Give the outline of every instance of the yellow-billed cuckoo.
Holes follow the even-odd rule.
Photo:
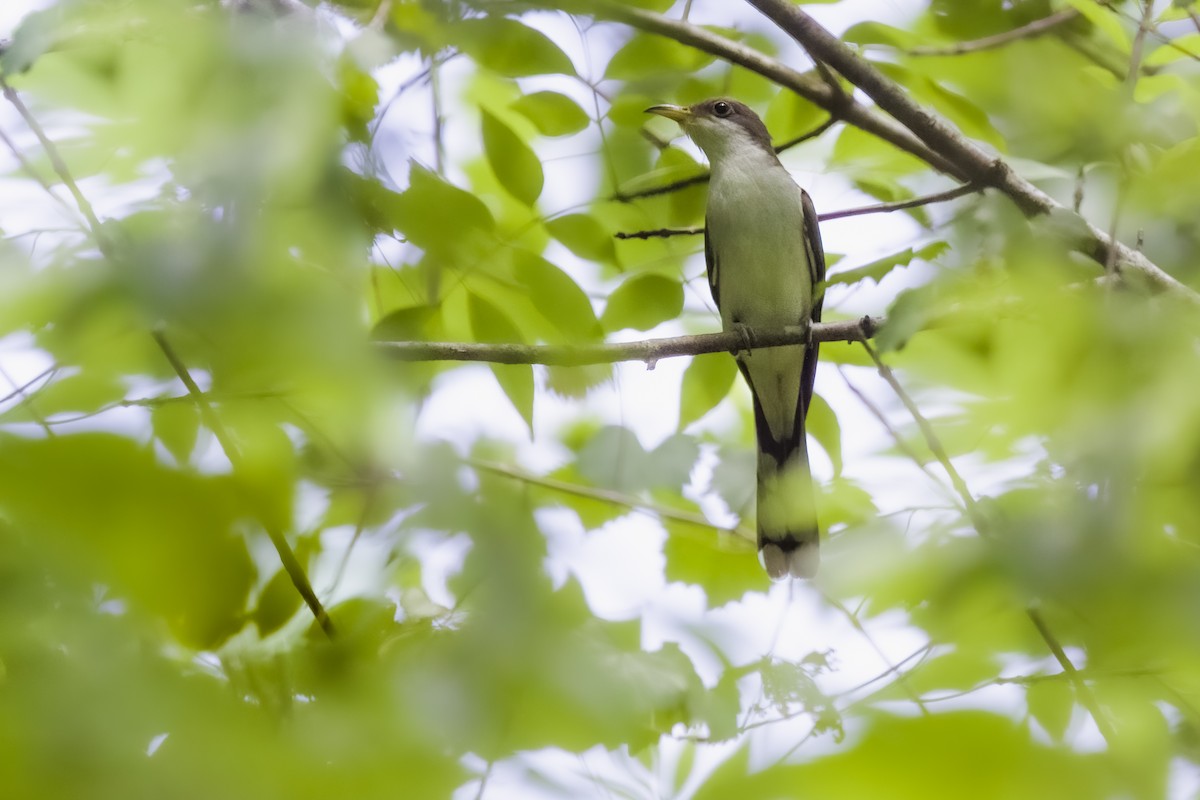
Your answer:
[[[708,158],[712,167],[707,202],[705,251],[709,284],[725,330],[777,329],[820,320],[825,263],[815,209],[809,196],[795,182],[776,156],[766,126],[749,107],[731,99],[713,99],[688,107],[657,105],[646,111],[675,120]],[[804,422],[813,392],[818,350],[816,343],[747,351],[738,355],[738,365],[753,395],[758,447],[757,534],[760,556],[771,579],[815,576],[819,562],[819,538]]]

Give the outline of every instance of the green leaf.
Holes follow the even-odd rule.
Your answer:
[[[516,279],[527,293],[530,300],[539,312],[569,340],[596,340],[602,337],[603,332],[592,308],[590,300],[574,280],[554,264],[541,257],[525,251],[519,251],[514,258],[514,270]]]
[[[568,56],[546,35],[517,21],[501,17],[485,17],[460,21],[451,31],[451,37],[463,51],[469,54],[481,65],[502,75],[516,77],[546,74],[576,75],[575,70]]]
[[[260,593],[256,607],[251,617],[261,636],[266,636],[282,627],[295,613],[301,607],[302,599],[298,591],[285,570],[281,568],[271,578]]]
[[[416,245],[428,251],[445,253],[453,250],[463,238],[474,232],[491,232],[496,224],[486,205],[474,195],[449,183],[427,169],[413,163],[411,167],[409,188],[397,196],[379,187],[369,201],[376,205],[392,224]],[[379,186],[374,182],[362,182],[365,189]]]
[[[610,296],[601,318],[602,323],[607,331],[613,332],[627,328],[644,331],[649,330],[661,323],[678,317],[683,307],[683,290],[678,281],[654,274],[634,275],[622,283]]]
[[[777,145],[808,132],[819,126],[828,117],[828,113],[810,101],[789,90],[782,90],[777,93],[768,107],[764,120]]]
[[[1161,44],[1142,61],[1144,67],[1160,67],[1174,62],[1182,58],[1194,58],[1191,54],[1200,54],[1200,33],[1192,33],[1171,39],[1171,45]]]
[[[1075,707],[1075,696],[1073,688],[1065,681],[1052,679],[1035,681],[1026,688],[1025,694],[1030,716],[1039,723],[1054,740],[1059,742],[1063,741]]]
[[[841,431],[837,416],[833,409],[821,395],[815,393],[811,400],[806,421],[806,432],[814,437],[832,461],[834,478],[841,475],[843,467],[841,440]]]
[[[7,78],[11,78],[29,69],[40,56],[49,51],[56,45],[60,37],[60,28],[65,22],[62,8],[52,8],[27,14],[0,55],[0,69]]]
[[[695,356],[685,371],[682,380],[680,406],[679,430],[702,418],[727,396],[737,374],[736,361],[726,353],[712,353]]]
[[[691,473],[699,456],[699,445],[695,438],[682,434],[676,434],[667,438],[657,447],[647,454],[645,483],[649,487],[665,487],[678,492],[690,481]]]
[[[771,583],[759,562],[755,545],[747,539],[709,527],[698,526],[672,519],[663,519],[669,535],[664,545],[664,555],[666,559],[665,575],[667,580],[702,587],[706,593],[710,607],[716,607],[742,598],[748,591],[766,591]]]
[[[609,425],[602,428],[583,446],[577,457],[576,466],[579,475],[593,485],[631,494],[646,488],[647,454],[634,433],[627,428]]]
[[[647,33],[636,33],[627,43],[616,52],[608,64],[603,78],[607,80],[635,80],[668,72],[694,72],[713,62],[714,56],[668,38]]]
[[[109,584],[144,610],[163,619],[181,643],[200,650],[217,647],[242,626],[245,601],[255,574],[244,540],[232,530],[238,515],[238,502],[229,481],[168,469],[158,462],[151,449],[111,434],[89,433],[35,440],[6,436],[0,439],[0,481],[6,489],[0,503],[7,522],[48,543],[54,550],[71,554],[72,569],[82,569],[91,581]]]
[[[198,436],[200,423],[199,412],[190,398],[183,401],[166,403],[156,406],[151,412],[151,422],[155,437],[159,439],[179,464],[186,464],[195,447]]]
[[[1131,46],[1129,36],[1112,10],[1092,0],[1065,0],[1066,4],[1073,8],[1099,29],[1124,53],[1129,53]]]
[[[910,247],[891,255],[883,257],[863,266],[837,273],[828,279],[827,285],[850,284],[869,279],[878,283],[897,267],[906,266],[915,259],[929,261],[936,258],[949,249],[948,242],[936,241],[915,250]]]
[[[563,94],[551,91],[541,91],[523,95],[511,103],[510,107],[531,121],[543,135],[553,137],[573,134],[583,130],[590,124],[590,117],[574,100]]]
[[[471,328],[476,339],[481,342],[502,343],[520,343],[524,340],[519,330],[505,313],[491,302],[472,292],[469,296],[468,305]],[[528,365],[513,365],[491,364],[490,367],[499,384],[531,431],[532,425],[534,398],[534,383],[532,367]]]
[[[616,264],[616,250],[613,237],[600,223],[595,217],[587,214],[570,214],[551,219],[546,222],[546,227],[551,235],[576,255],[582,258],[607,264]]]
[[[485,109],[481,109],[483,146],[488,162],[501,185],[514,197],[526,205],[532,206],[540,195],[544,184],[544,177],[541,163],[532,149],[503,122]]]
[[[842,36],[843,40],[849,44],[864,45],[887,45],[898,49],[905,50],[923,43],[920,38],[908,31],[883,23],[871,21],[854,24],[847,29]]]

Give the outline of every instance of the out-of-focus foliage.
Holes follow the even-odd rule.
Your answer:
[[[1101,278],[1105,267],[1072,250],[1078,218],[1026,219],[994,192],[910,211],[912,241],[831,264],[825,315],[888,314],[877,344],[937,433],[932,443],[854,344],[829,344],[808,426],[821,463],[820,516],[829,538],[821,582],[796,588],[823,626],[840,619],[857,636],[900,625],[918,650],[863,682],[840,680],[839,642],[817,640],[793,659],[753,634],[770,590],[741,517],[754,507],[751,409],[728,356],[699,356],[639,407],[678,421],[653,447],[588,404],[622,382],[615,368],[490,367],[504,407],[453,394],[454,379],[482,372],[449,363],[389,363],[371,339],[574,344],[715,327],[696,237],[613,238],[617,232],[703,224],[704,184],[651,191],[704,170],[665,120],[645,120],[643,107],[728,93],[754,104],[782,142],[821,126],[829,114],[758,76],[681,42],[609,21],[615,4],[689,20],[764,55],[796,58],[785,37],[741,3],[668,1],[536,3],[403,1],[304,4],[274,0],[59,0],[28,16],[0,55],[3,78],[33,117],[4,105],[6,183],[45,205],[0,199],[0,364],[15,383],[0,409],[0,783],[3,797],[429,797],[486,795],[492,770],[519,769],[528,753],[608,755],[601,775],[529,768],[522,796],[753,797],[1152,797],[1193,792],[1200,769],[1200,330],[1191,303]],[[1111,228],[1184,283],[1199,284],[1200,8],[1086,0],[932,0],[901,27],[863,20],[844,37],[914,98],[1104,230]],[[946,185],[927,164],[841,122],[783,155],[789,168],[836,177],[869,202],[903,200]],[[646,575],[704,607],[663,636],[662,614],[602,613],[587,570]],[[651,566],[563,555],[618,530],[642,530],[649,512],[664,537]],[[334,621],[332,639],[315,623],[270,537],[285,539]],[[101,222],[92,228],[34,131],[44,128]],[[457,405],[461,429],[416,432],[430,399]],[[888,420],[869,451],[897,470],[873,473],[853,462],[875,413]],[[1062,24],[981,49],[973,44],[1061,13]],[[958,464],[974,502],[945,487],[942,451]],[[155,336],[159,335],[205,394],[199,407]],[[556,468],[530,471],[518,455],[534,443]],[[575,409],[549,426],[538,411],[549,402]],[[502,417],[510,433],[460,435]],[[833,395],[838,368],[861,393]]]

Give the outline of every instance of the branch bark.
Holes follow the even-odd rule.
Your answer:
[[[464,361],[509,364],[535,364],[551,366],[580,366],[642,360],[651,369],[661,358],[758,349],[808,343],[810,331],[804,325],[779,330],[749,331],[746,338],[738,331],[654,339],[633,342],[574,345],[543,345],[380,341],[375,345],[384,356],[401,361]],[[885,322],[884,318],[867,316],[860,319],[815,324],[811,326],[811,342],[860,341],[864,335],[872,337]],[[748,336],[750,347],[746,347]]]
[[[1005,161],[984,151],[947,122],[916,103],[896,84],[797,6],[786,0],[746,0],[808,51],[813,58],[830,66],[869,96],[885,111],[917,137],[968,181],[999,190],[1009,197],[1027,216],[1054,213],[1074,214],[1015,172]],[[1200,294],[1164,271],[1139,252],[1116,240],[1081,217],[1087,235],[1082,251],[1101,265],[1112,262],[1119,273],[1134,272],[1156,290],[1174,292],[1200,305]]]
[[[752,71],[795,93],[826,110],[835,117],[875,135],[946,173],[963,180],[968,179],[957,166],[901,126],[857,102],[849,94],[837,91],[821,78],[799,72],[749,46],[722,36],[702,27],[610,0],[471,0],[470,4],[482,10],[509,13],[525,9],[553,10],[593,17],[598,20],[623,23],[637,29],[671,39]]]

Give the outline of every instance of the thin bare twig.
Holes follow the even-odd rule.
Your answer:
[[[862,335],[872,335],[885,323],[882,317],[865,317],[860,319],[799,326],[777,330],[719,332],[630,342],[570,345],[537,345],[482,343],[456,343],[381,341],[375,344],[383,355],[401,361],[465,361],[507,364],[535,364],[553,366],[579,366],[643,360],[651,369],[660,359],[678,356],[745,351],[748,335],[752,350],[811,342],[858,341]]]
[[[244,471],[240,450],[201,390],[192,377],[187,367],[161,331],[155,330],[151,334],[155,342],[193,399],[206,425],[213,433],[236,473]],[[336,633],[334,625],[314,591],[303,568],[283,534],[275,525],[260,517],[260,521],[275,548],[290,579],[327,636],[332,639]]]
[[[1015,41],[1037,37],[1079,16],[1079,12],[1073,8],[1067,8],[1043,18],[1011,30],[990,36],[945,46],[919,46],[908,49],[907,54],[914,56],[954,56],[994,49]]]
[[[530,485],[542,487],[551,491],[596,500],[640,512],[652,514],[659,517],[711,529],[719,533],[750,541],[754,540],[754,533],[740,524],[732,528],[716,525],[701,514],[687,512],[662,506],[635,496],[604,489],[579,485],[536,475],[499,463],[467,458],[466,462],[477,468]]]
[[[951,461],[932,426],[869,342],[864,338],[861,344],[874,362],[880,375],[890,386],[914,419],[926,440],[928,446],[949,476],[954,487],[962,499],[972,524],[981,537],[991,539],[991,529],[986,517],[982,514],[969,488]],[[1088,710],[1102,736],[1110,746],[1115,742],[1115,732],[1088,685],[1080,678],[1077,670],[1036,604],[1030,604],[1025,609],[1026,614],[1064,672],[1070,675],[1080,703]]]
[[[1124,85],[1128,96],[1132,97],[1140,75],[1140,67],[1143,56],[1146,36],[1152,26],[1153,0],[1142,0],[1143,6],[1143,12],[1131,47],[1130,64],[1128,71],[1125,77]]]
[[[838,210],[830,212],[818,213],[818,221],[822,222],[857,216],[898,211],[952,200],[970,194],[982,191],[982,187],[974,184],[964,184],[955,188],[906,200]],[[667,228],[629,232],[617,232],[613,236],[620,240],[662,238],[683,235],[698,235],[704,232],[704,227],[690,227],[688,228]]]
[[[817,219],[821,222],[857,216],[880,213],[888,213],[948,201],[974,193],[981,192],[984,187],[970,182],[951,189],[914,198],[908,200],[885,203],[830,212],[819,213]]]

